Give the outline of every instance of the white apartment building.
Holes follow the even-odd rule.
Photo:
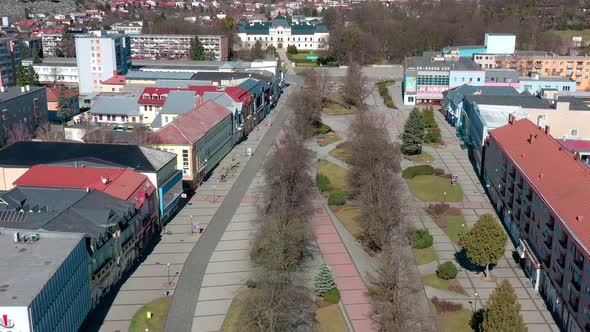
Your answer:
[[[131,46],[131,56],[135,59],[190,59],[191,41],[197,36],[205,51],[213,55],[214,60],[227,60],[229,53],[229,46],[227,36],[217,35],[178,35],[156,34],[139,34],[130,36]]]
[[[88,34],[78,35],[75,40],[77,57],[76,57],[79,79],[79,91],[81,95],[86,95],[103,90],[101,82],[114,76],[114,74],[126,74],[131,67],[131,57],[129,36],[117,34],[109,34],[105,31],[93,31]]]
[[[135,35],[141,34],[143,26],[143,22],[141,21],[135,21],[137,22],[132,22],[127,24],[125,23],[116,23],[112,25],[112,29],[124,34]]]
[[[243,48],[250,48],[254,46],[257,41],[261,42],[263,48],[270,46],[277,48],[286,48],[292,44],[301,50],[322,50],[328,48],[329,33],[326,26],[319,24],[302,23],[298,24],[293,24],[283,17],[279,16],[270,22],[258,23],[249,23],[241,21],[239,27],[238,36],[240,39],[240,46]]]
[[[53,34],[43,34],[41,38],[42,38],[42,42],[43,56],[46,57],[55,57],[59,55],[58,49],[61,49],[62,40],[64,35],[60,33],[55,33]]]
[[[70,86],[76,86],[78,83],[78,69],[75,63],[68,61],[59,61],[62,59],[66,60],[66,58],[45,58],[43,62],[35,64],[32,60],[23,60],[23,66],[32,65],[39,78],[39,82],[43,84],[60,84]]]

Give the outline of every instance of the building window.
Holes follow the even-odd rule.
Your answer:
[[[570,132],[570,136],[577,137],[578,135],[578,129],[571,129]]]
[[[189,155],[188,150],[184,150],[183,148],[182,152],[183,170],[183,174],[189,174],[190,169],[189,166]]]

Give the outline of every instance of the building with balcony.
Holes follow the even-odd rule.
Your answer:
[[[291,45],[295,46],[300,50],[327,50],[329,45],[329,32],[326,26],[322,24],[300,23],[296,24],[288,21],[285,17],[279,16],[269,22],[259,23],[249,23],[240,20],[238,30],[239,46],[243,48],[251,48],[259,41],[263,49],[272,46],[276,48],[286,48]]]
[[[114,73],[125,75],[131,67],[131,60],[130,41],[129,36],[117,34],[109,34],[105,31],[92,31],[88,34],[76,35],[75,41],[76,47],[76,58],[79,80],[79,94],[85,95],[103,91],[102,82],[113,77]]]
[[[551,136],[549,127],[541,128],[527,119],[517,120],[511,119],[508,125],[492,130],[485,145],[485,156],[483,164],[483,179],[488,189],[491,201],[499,215],[512,241],[516,244],[522,267],[533,288],[542,294],[548,307],[553,313],[564,331],[587,331],[590,327],[590,273],[590,238],[586,221],[590,213],[590,206],[587,202],[590,196],[590,169]]]
[[[31,60],[23,60],[23,65],[25,66],[32,65],[39,78],[39,82],[43,84],[54,85],[58,84],[77,88],[79,79],[78,74],[78,68],[76,64],[76,59],[72,58],[44,58],[41,63],[35,63]]]
[[[7,133],[10,129],[19,124],[24,124],[29,133],[34,133],[36,128],[41,124],[47,122],[48,118],[48,106],[45,87],[15,86],[6,88],[0,87],[0,142],[6,143]]]
[[[0,297],[1,326],[4,331],[77,331],[92,307],[89,268],[90,264],[85,235],[80,233],[66,233],[40,230],[36,231],[19,229],[21,222],[25,222],[30,212],[5,211],[5,208],[0,208],[3,212],[0,221],[0,249],[2,253],[2,261],[0,271],[1,288]],[[1,203],[6,206],[11,203]]]
[[[42,42],[43,57],[56,57],[64,55],[62,42],[63,42],[63,33],[52,33],[50,34],[44,34],[41,36]]]
[[[21,45],[19,41],[15,39],[9,38],[0,38],[0,86],[6,86],[4,87],[12,86],[16,85],[17,79],[18,69],[18,65],[21,60]]]
[[[165,34],[135,34],[130,35],[131,49],[131,55],[133,59],[162,59],[185,60],[190,60],[191,43],[194,38],[198,38],[206,53],[210,54],[210,60],[227,60],[229,55],[229,48],[228,37],[223,35],[187,35]]]

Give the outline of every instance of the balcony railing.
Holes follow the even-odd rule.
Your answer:
[[[559,241],[558,241],[560,245],[563,249],[566,249],[567,247],[567,238],[561,238],[563,239],[559,239]]]
[[[548,238],[543,241],[545,245],[547,248],[551,249],[552,245],[553,241],[552,243],[553,239],[552,236],[549,236]]]
[[[574,312],[578,312],[579,306],[579,299],[576,295],[575,297],[571,297],[568,301],[568,303]]]
[[[581,289],[581,285],[579,280],[577,281],[573,279],[572,279],[571,283],[574,289],[578,291],[582,290]]]
[[[563,256],[561,256],[560,259],[557,260],[558,265],[562,268],[565,268],[565,257]]]
[[[584,262],[584,258],[582,257],[576,257],[574,260],[575,266],[579,268],[577,269],[583,270]]]

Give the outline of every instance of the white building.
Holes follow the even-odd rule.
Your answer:
[[[81,95],[86,95],[94,92],[98,92],[102,91],[102,81],[113,77],[115,73],[124,75],[131,67],[131,57],[129,36],[123,35],[108,34],[104,31],[92,31],[91,33],[77,36],[75,40],[77,57],[76,57],[79,79],[79,91]]]
[[[132,35],[136,35],[141,34],[143,26],[143,22],[141,21],[137,21],[135,22],[131,22],[127,24],[125,23],[116,23],[112,25],[112,29],[124,34]]]
[[[220,35],[185,35],[151,34],[139,34],[130,36],[131,46],[131,57],[139,59],[190,59],[191,41],[197,36],[205,51],[211,54],[215,60],[227,60],[229,53],[228,37]]]
[[[23,65],[25,66],[32,65],[36,73],[39,77],[39,82],[43,84],[61,84],[69,86],[77,86],[78,82],[78,69],[75,63],[69,60],[69,58],[45,58],[42,63],[35,64],[32,60],[23,60]]]
[[[513,33],[485,33],[485,41],[486,53],[491,54],[515,54],[516,35]]]
[[[329,33],[326,26],[319,24],[313,24],[307,23],[293,24],[283,17],[279,16],[270,22],[250,24],[244,21],[240,21],[238,36],[240,39],[240,46],[243,48],[251,48],[257,41],[261,42],[263,48],[270,46],[277,48],[286,48],[292,44],[301,50],[323,50],[328,48],[328,43]]]
[[[42,41],[43,57],[54,57],[58,56],[58,53],[62,46],[63,34],[59,33],[52,34],[42,34]]]

